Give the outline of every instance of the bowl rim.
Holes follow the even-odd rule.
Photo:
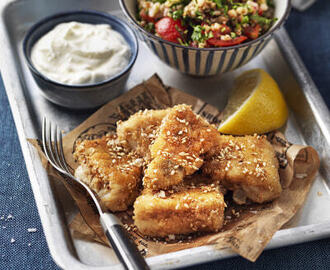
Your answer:
[[[199,51],[222,51],[240,48],[252,45],[253,44],[265,39],[272,35],[272,34],[282,26],[287,19],[290,13],[291,7],[291,2],[290,0],[286,0],[286,4],[285,11],[282,17],[278,21],[276,25],[264,34],[257,38],[257,39],[249,41],[248,42],[232,46],[225,47],[203,48],[198,48],[187,46],[186,46],[168,41],[161,38],[155,35],[150,33],[137,23],[135,19],[130,14],[126,5],[125,0],[119,0],[121,8],[126,16],[134,25],[136,27],[150,38],[155,39],[160,42],[166,43],[166,44],[184,49],[194,50]]]
[[[83,10],[74,10],[62,12],[55,13],[40,20],[33,24],[25,35],[22,46],[23,46],[23,53],[26,60],[28,66],[31,71],[36,75],[47,82],[66,89],[67,90],[79,89],[84,90],[89,90],[94,87],[102,86],[111,82],[115,81],[123,76],[130,71],[136,60],[138,54],[139,48],[139,43],[136,34],[126,22],[115,16],[107,13],[95,10],[89,9]],[[40,72],[34,65],[31,60],[31,56],[28,56],[27,49],[27,44],[32,34],[40,27],[46,23],[55,19],[72,15],[76,14],[91,15],[102,17],[109,19],[115,23],[113,24],[120,24],[130,33],[131,37],[129,37],[135,46],[129,44],[130,49],[132,54],[131,59],[124,69],[118,73],[103,81],[95,83],[83,84],[65,84],[51,79],[45,75]],[[134,46],[136,49],[134,50]]]

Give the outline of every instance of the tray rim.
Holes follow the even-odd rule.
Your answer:
[[[3,49],[0,52],[0,68],[5,88],[16,127],[24,159],[27,169],[37,207],[50,252],[54,260],[60,267],[64,268],[69,265],[73,269],[105,269],[109,266],[90,266],[83,263],[74,256],[73,251],[66,241],[70,238],[62,229],[61,214],[55,201],[50,187],[50,183],[39,183],[38,178],[47,178],[47,175],[41,164],[36,150],[28,143],[25,129],[24,114],[30,116],[26,101],[20,104],[15,94],[19,93],[24,97],[24,83],[21,79],[17,68],[13,51],[10,50],[10,38],[6,30],[4,15],[7,6],[15,2],[28,2],[24,0],[5,0],[0,2],[0,13],[1,17],[0,32],[0,45]],[[284,28],[273,35],[276,42],[287,59],[287,63],[292,70],[305,95],[309,98],[306,99],[314,109],[313,112],[317,118],[324,136],[330,137],[330,116],[329,111],[325,103]],[[193,265],[231,257],[238,255],[228,250],[216,250],[209,246],[203,246],[148,258],[147,261],[152,266],[181,267]],[[265,249],[269,249],[311,241],[323,238],[330,236],[330,221],[317,224],[303,226],[281,230],[276,233]],[[178,256],[190,256],[194,253],[201,255],[201,252],[205,253],[204,259],[196,261],[192,260],[187,262],[177,261]],[[305,236],[303,237],[296,237],[296,241],[289,242],[288,235]],[[45,184],[48,193],[44,196],[41,191],[41,184]],[[38,137],[37,131],[33,130],[35,137]],[[114,268],[121,268],[118,264]],[[161,260],[165,261],[160,266]],[[314,107],[317,102],[318,108]],[[52,200],[50,205],[48,199]],[[289,46],[284,45],[286,42]],[[306,85],[310,87],[303,87]]]

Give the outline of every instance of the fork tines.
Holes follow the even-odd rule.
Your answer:
[[[43,149],[46,156],[49,161],[56,169],[65,174],[70,174],[72,177],[72,174],[67,163],[65,159],[63,148],[62,138],[62,134],[56,124],[52,124],[46,117],[44,117],[42,127],[42,137]]]

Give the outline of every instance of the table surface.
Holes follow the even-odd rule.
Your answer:
[[[50,255],[41,225],[20,147],[15,126],[2,82],[0,77],[0,104],[1,108],[0,121],[0,187],[0,269],[59,269],[53,261]],[[329,29],[330,19],[330,0],[319,0],[308,10],[301,13],[293,10],[287,22],[286,27],[298,51],[329,108],[330,106],[330,94],[328,90],[330,83],[330,33]],[[238,257],[192,267],[191,270],[206,269],[328,269],[330,261],[330,238],[322,240],[266,251],[262,254],[256,262],[252,263],[242,258]]]

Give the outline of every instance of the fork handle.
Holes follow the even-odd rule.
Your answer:
[[[123,265],[125,269],[130,270],[145,270],[150,269],[146,263],[146,262],[134,243],[130,238],[127,232],[121,224],[117,217],[112,214],[108,213],[101,213],[100,218],[101,224],[106,235],[111,244],[111,245],[120,261]]]

